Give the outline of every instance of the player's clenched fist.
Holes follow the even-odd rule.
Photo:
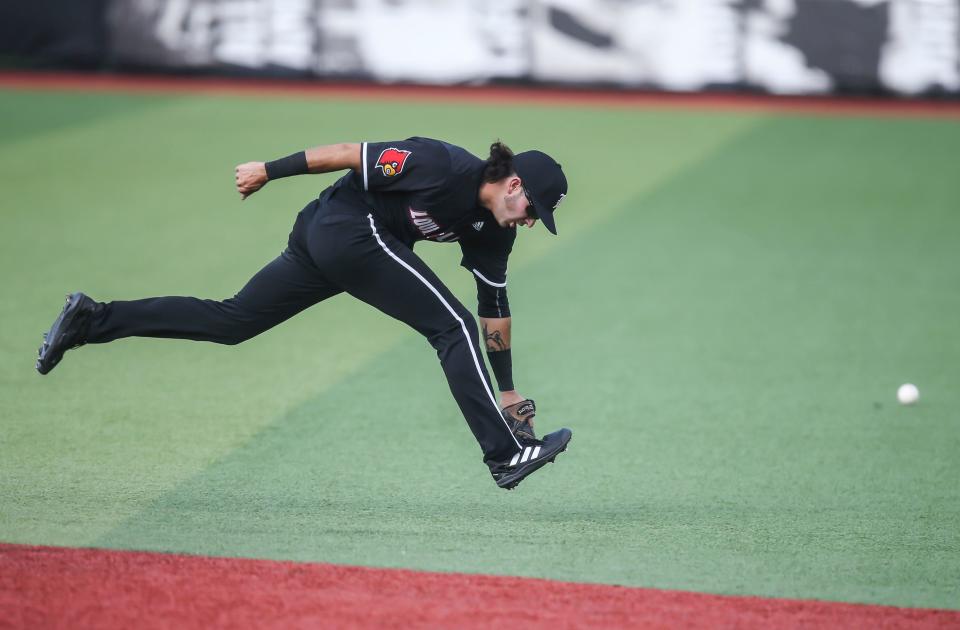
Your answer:
[[[264,162],[247,162],[237,166],[235,170],[235,178],[237,191],[244,199],[263,187],[268,181],[266,169]]]

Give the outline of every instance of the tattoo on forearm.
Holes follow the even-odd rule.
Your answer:
[[[506,350],[508,347],[499,330],[495,330],[492,332],[488,332],[488,327],[484,324],[482,327],[487,351],[492,352]]]

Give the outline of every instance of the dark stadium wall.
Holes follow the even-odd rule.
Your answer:
[[[23,0],[0,3],[0,64],[9,67],[43,67],[96,68],[103,67],[108,58],[108,31],[106,21],[107,0],[84,0],[80,2],[67,2],[55,0]]]
[[[270,77],[274,76],[442,85],[500,83],[603,86],[679,92],[737,90],[783,94],[847,94],[957,97],[960,93],[960,0],[702,0],[694,5],[676,0],[509,0],[492,7],[479,3],[415,0],[350,3],[313,0],[249,0],[244,2],[123,0],[99,0],[77,3],[42,0],[9,4],[0,9],[0,54],[5,65],[62,67]]]

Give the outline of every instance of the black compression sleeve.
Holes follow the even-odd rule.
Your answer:
[[[488,318],[505,318],[511,316],[507,294],[505,287],[496,287],[488,284],[477,278],[478,316]]]
[[[487,354],[492,369],[497,380],[500,392],[511,391],[515,389],[512,378],[512,362],[511,351],[509,348],[504,350],[489,352]]]
[[[272,180],[295,175],[307,174],[309,171],[305,150],[273,161],[265,163],[268,180]]]

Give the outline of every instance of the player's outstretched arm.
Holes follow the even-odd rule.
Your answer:
[[[511,317],[499,318],[488,318],[480,317],[481,328],[488,356],[492,370],[500,388],[501,409],[525,400],[525,398],[516,391],[513,384],[511,351],[511,331],[512,321]]]
[[[261,189],[270,180],[301,174],[333,172],[350,168],[358,171],[361,167],[361,145],[357,143],[340,143],[311,148],[270,162],[249,162],[238,165],[235,170],[236,190],[244,199]]]
[[[510,348],[511,318],[487,318],[481,317],[480,321],[489,359],[500,389],[500,403],[502,414],[516,437],[535,439],[534,420],[536,409],[534,401],[526,398],[517,392],[513,385],[511,352]]]
[[[305,151],[309,173],[324,173],[348,169],[361,170],[361,145],[357,143],[340,143],[336,144],[311,148]]]

